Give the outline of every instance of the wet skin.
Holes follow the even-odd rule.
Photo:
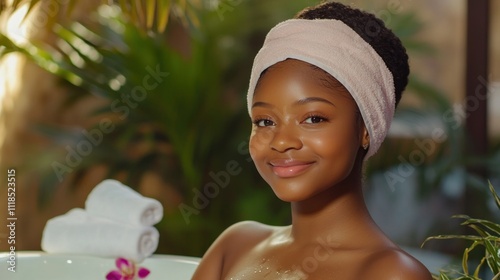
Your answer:
[[[228,228],[214,243],[204,256],[193,279],[343,279],[431,279],[428,271],[416,260],[401,250],[382,233],[372,220],[365,206],[361,185],[363,156],[365,152],[361,146],[369,143],[369,137],[355,103],[348,93],[334,81],[332,77],[304,62],[296,60],[286,60],[271,67],[260,79],[254,95],[251,113],[253,125],[250,141],[250,153],[260,174],[280,199],[291,203],[292,225],[284,227],[273,227],[254,222],[242,222]]]

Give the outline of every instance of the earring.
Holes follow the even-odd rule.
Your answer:
[[[365,144],[362,146],[364,150],[367,150],[369,145],[367,142],[366,144]]]

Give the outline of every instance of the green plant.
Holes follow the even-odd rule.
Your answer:
[[[457,270],[444,270],[440,271],[439,275],[434,275],[434,279],[438,279],[445,280],[449,279],[464,280],[480,280],[480,277],[486,273],[494,276],[491,280],[500,279],[500,224],[489,220],[472,218],[465,215],[455,215],[453,218],[464,220],[461,225],[466,227],[474,233],[468,234],[444,235],[432,236],[426,239],[422,245],[431,240],[439,240],[456,239],[465,240],[471,242],[469,246],[465,248],[462,256],[461,269]],[[500,210],[500,199],[491,183],[489,183],[489,188],[492,195],[499,210]],[[479,253],[478,261],[472,258],[473,253]]]
[[[189,49],[189,54],[185,55],[168,42],[162,33],[146,33],[124,17],[117,6],[104,5],[99,11],[93,24],[85,25],[76,22],[68,25],[54,24],[56,41],[53,47],[33,40],[24,45],[17,45],[6,37],[0,34],[0,44],[5,47],[3,53],[16,52],[24,54],[42,68],[61,78],[61,83],[67,92],[65,108],[90,99],[99,105],[89,117],[96,124],[85,127],[66,127],[55,124],[36,124],[36,128],[56,144],[57,154],[52,150],[45,150],[43,155],[37,154],[29,162],[33,169],[43,169],[38,198],[43,204],[50,203],[61,179],[69,179],[72,185],[78,185],[78,179],[96,165],[106,166],[109,178],[122,175],[129,186],[138,187],[143,175],[153,173],[175,192],[173,196],[191,202],[193,194],[192,189],[199,189],[207,179],[208,172],[222,170],[212,166],[216,157],[221,156],[227,140],[236,128],[239,118],[235,116],[234,109],[223,105],[223,96],[221,72],[210,36],[186,34],[187,39],[180,49]],[[165,239],[160,252],[166,252],[190,255],[200,255],[210,241],[197,235],[216,231],[224,217],[208,218],[205,212],[192,218],[188,226],[175,205],[164,205],[170,209],[159,229]],[[68,165],[65,159],[69,153],[68,147],[75,150],[80,143],[88,142],[87,135],[92,131],[100,131],[101,137],[82,158],[78,164]],[[99,128],[101,121],[106,121],[113,128],[105,131]]]
[[[192,38],[185,47],[190,49],[190,56],[186,57],[165,43],[159,34],[147,35],[124,18],[117,6],[103,6],[98,15],[102,23],[95,30],[75,22],[68,27],[55,24],[54,31],[57,36],[56,48],[35,42],[27,46],[17,46],[6,37],[0,36],[2,44],[25,54],[46,70],[69,82],[68,106],[92,94],[108,100],[105,105],[95,111],[94,117],[112,120],[113,130],[102,137],[102,143],[97,144],[75,169],[80,170],[97,163],[105,163],[111,167],[109,177],[127,170],[130,184],[136,186],[144,171],[156,170],[167,182],[173,178],[184,178],[179,183],[188,187],[178,189],[185,194],[185,189],[201,185],[205,165],[218,142],[230,127],[232,112],[222,106],[218,67],[211,49],[199,38]],[[84,130],[77,132],[56,127],[38,126],[38,128],[57,142],[62,142],[67,139],[75,145],[85,139]],[[61,158],[53,168],[57,178],[50,179],[41,191],[49,191],[43,198],[50,194],[50,187],[68,173]],[[172,145],[175,153],[167,153],[165,145]],[[142,150],[138,153],[131,152],[138,149]],[[171,175],[180,172],[182,176]],[[214,127],[208,123],[218,123]]]
[[[186,23],[198,25],[199,21],[196,14],[201,7],[202,2],[195,0],[144,0],[140,1],[128,0],[110,1],[109,0],[98,1],[104,4],[116,3],[120,8],[124,16],[128,19],[135,25],[140,28],[146,30],[150,30],[161,33],[166,29],[170,15],[172,12],[180,18]],[[36,7],[44,4],[49,13],[54,13],[54,11],[63,10],[66,15],[71,15],[79,4],[77,0],[51,0],[47,1],[33,0],[0,0],[0,17],[4,13],[11,13],[26,5],[28,16]],[[51,24],[55,23],[55,14],[52,14],[48,22]]]

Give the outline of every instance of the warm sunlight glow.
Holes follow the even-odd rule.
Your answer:
[[[22,57],[18,54],[9,54],[4,56],[0,62],[0,117],[5,113],[2,111],[12,111],[15,97],[19,90],[20,86],[20,71],[22,63]],[[21,45],[27,43],[27,31],[26,24],[23,24],[23,20],[28,10],[28,6],[26,5],[20,7],[0,26],[3,33],[9,37],[14,43]],[[5,140],[5,120],[0,123],[0,147],[2,146]]]
[[[20,80],[19,78],[22,65],[22,59],[21,55],[17,54],[10,54],[5,56],[0,62],[0,116],[4,114],[3,110],[8,111],[6,112],[12,111],[15,97],[15,94],[17,94],[20,88]],[[0,147],[2,146],[5,138],[5,130],[4,123],[3,120],[0,124]]]
[[[28,10],[28,6],[24,5],[16,10],[9,18],[6,25],[6,35],[15,43],[21,45],[27,43],[27,31],[26,24],[24,24],[23,20],[25,17]]]

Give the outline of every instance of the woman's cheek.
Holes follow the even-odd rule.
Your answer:
[[[268,145],[272,140],[274,136],[274,130],[275,129],[267,127],[269,128],[258,128],[253,130],[251,137],[257,145]]]
[[[331,151],[338,145],[331,135],[328,135],[328,137],[325,137],[325,135],[320,135],[312,133],[302,138],[304,139],[301,140],[305,143],[304,145],[314,150],[319,152],[319,154],[330,154]]]
[[[263,150],[262,149],[262,142],[263,141],[259,140],[258,134],[254,132],[251,133],[249,144],[249,152],[251,157],[255,164],[256,162],[257,157],[258,159],[259,151]]]
[[[252,150],[256,151],[264,149],[269,146],[269,144],[273,137],[273,134],[272,129],[260,128],[261,129],[255,128],[252,131],[250,138],[250,150]]]

